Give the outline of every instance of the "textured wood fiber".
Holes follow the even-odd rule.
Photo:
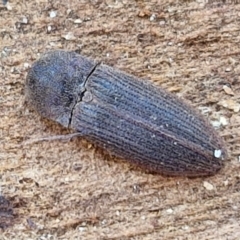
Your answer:
[[[1,239],[35,239],[41,237],[47,239],[239,239],[240,205],[239,156],[239,129],[240,123],[239,112],[239,37],[239,15],[240,5],[232,2],[212,1],[208,4],[194,1],[152,1],[83,1],[11,1],[5,6],[0,6],[0,158],[0,179],[1,193],[10,203],[13,208],[13,223],[1,233]],[[36,143],[31,145],[21,146],[23,141],[42,137],[68,133],[62,127],[39,117],[34,111],[30,111],[24,104],[24,83],[28,68],[44,51],[58,49],[78,50],[85,55],[153,82],[185,98],[197,108],[204,112],[214,124],[223,123],[217,130],[226,141],[229,155],[225,168],[218,174],[212,177],[191,179],[185,178],[167,178],[145,172],[138,168],[103,152],[84,140],[74,139],[68,142],[57,141]]]

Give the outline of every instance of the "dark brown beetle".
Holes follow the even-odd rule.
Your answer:
[[[66,127],[71,128],[87,139],[108,150],[117,156],[130,160],[135,163],[165,175],[204,176],[216,173],[222,166],[222,160],[226,155],[226,151],[220,138],[210,124],[198,113],[194,109],[172,94],[147,82],[105,65],[86,58],[74,52],[58,51],[53,51],[42,56],[38,61],[34,63],[28,74],[26,84],[26,91],[27,99],[36,110],[43,116],[58,122]]]

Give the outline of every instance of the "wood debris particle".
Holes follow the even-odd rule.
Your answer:
[[[76,24],[79,24],[83,22],[81,19],[78,19],[74,20],[75,25]]]
[[[223,90],[224,90],[226,94],[231,95],[233,96],[234,94],[233,90],[229,87],[226,85],[223,86]]]
[[[64,38],[69,41],[76,40],[76,38],[72,32],[68,32],[67,34],[61,36]]]
[[[214,186],[208,182],[206,180],[205,182],[204,180],[203,185],[206,189],[210,191],[214,189]]]
[[[225,99],[227,100],[223,100],[218,103],[218,105],[222,106],[226,108],[234,111],[235,112],[239,112],[240,108],[240,104],[235,101],[231,99]]]
[[[55,18],[57,15],[57,11],[51,11],[49,15],[51,19],[52,18]]]

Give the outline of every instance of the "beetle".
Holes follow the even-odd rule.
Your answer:
[[[79,133],[81,136],[116,155],[158,173],[171,176],[205,176],[215,174],[223,165],[223,160],[226,156],[226,150],[222,140],[213,128],[202,115],[181,99],[169,92],[148,82],[106,65],[87,58],[75,52],[56,50],[45,54],[33,64],[28,73],[26,81],[26,99],[39,114]]]

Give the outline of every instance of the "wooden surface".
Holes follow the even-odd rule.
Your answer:
[[[230,239],[240,239],[240,233],[240,130],[239,102],[240,78],[239,54],[240,50],[240,5],[230,1],[208,1],[160,1],[93,0],[53,1],[42,0],[36,1],[19,1],[15,0],[0,6],[0,187],[1,199],[5,198],[0,207],[0,239]],[[222,171],[214,176],[206,178],[169,178],[147,172],[122,160],[115,158],[82,139],[75,138],[70,141],[56,141],[40,142],[24,145],[24,141],[68,133],[71,132],[54,123],[42,118],[24,104],[24,83],[27,72],[32,63],[44,52],[54,49],[76,50],[82,54],[143,78],[175,93],[189,102],[203,113],[216,126],[217,130],[226,142],[229,156]]]

